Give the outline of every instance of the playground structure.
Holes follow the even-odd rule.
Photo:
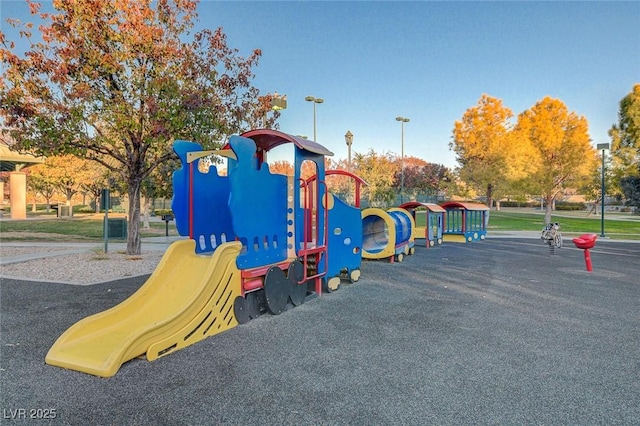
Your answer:
[[[326,187],[324,157],[333,154],[318,143],[273,130],[261,129],[230,137],[223,149],[206,151],[197,143],[177,140],[173,147],[183,166],[173,174],[174,197],[172,204],[178,232],[189,239],[172,244],[147,282],[129,298],[113,308],[78,321],[58,338],[45,357],[48,364],[105,377],[114,376],[123,363],[142,355],[152,360],[248,321],[267,311],[276,315],[313,297],[338,288],[342,279],[359,280],[362,255],[362,220],[359,206],[352,206],[329,193]],[[286,142],[294,145],[294,174],[290,176],[271,173],[266,157],[270,150]],[[216,166],[207,161],[212,155],[227,158],[227,176],[219,175]],[[314,179],[304,179],[302,175],[303,164],[313,172]],[[355,180],[358,194],[362,180],[347,172],[341,172]]]
[[[365,259],[388,259],[392,262],[402,262],[405,256],[415,253],[415,244],[416,228],[414,218],[407,210],[400,208],[392,208],[386,211],[379,208],[367,208],[362,211],[362,257]]]
[[[489,208],[483,204],[473,203],[466,203],[452,201],[441,204],[441,206],[445,211],[444,232],[444,242],[457,242],[464,243],[483,240],[486,238],[489,215]]]
[[[426,248],[428,248],[443,244],[443,229],[446,210],[437,204],[431,203],[426,203],[411,201],[398,206],[408,211],[412,216],[416,225],[416,236],[420,236],[424,235]],[[418,225],[419,221],[424,221],[424,226]],[[424,215],[424,219],[418,217],[419,214]]]

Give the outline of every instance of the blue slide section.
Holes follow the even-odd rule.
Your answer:
[[[237,164],[228,172],[232,190],[229,200],[229,206],[234,213],[232,219],[233,227],[239,240],[243,245],[243,249],[237,260],[237,268],[244,269],[262,266],[286,260],[287,256],[287,177],[279,174],[271,174],[266,163],[258,170],[255,159],[256,147],[254,140],[238,136],[232,136],[229,141],[231,148],[237,156]]]
[[[191,210],[193,237],[196,243],[196,253],[212,253],[218,245],[235,239],[228,202],[230,191],[230,182],[226,176],[219,176],[216,168],[213,164],[206,173],[198,170],[199,159],[188,165],[187,160],[187,152],[193,152],[202,151],[202,146],[197,143],[179,140],[174,143],[174,150],[182,162],[182,167],[173,173],[173,192],[172,207],[175,217],[178,234],[185,236],[189,236],[189,219]],[[191,175],[192,203],[190,207],[190,173]]]
[[[396,240],[395,242],[396,246],[409,242],[411,237],[412,229],[410,220],[407,212],[395,211],[392,210],[388,212],[394,222],[395,226],[395,230]]]

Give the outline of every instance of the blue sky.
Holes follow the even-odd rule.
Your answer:
[[[224,28],[229,44],[245,56],[258,47],[263,53],[253,83],[264,92],[287,94],[288,108],[282,112],[279,129],[290,134],[313,136],[313,105],[303,99],[309,95],[325,99],[316,109],[317,139],[339,158],[348,156],[344,136],[348,129],[354,134],[353,152],[365,152],[372,148],[378,152],[401,153],[401,127],[394,117],[403,116],[410,118],[404,129],[404,156],[413,156],[455,168],[455,156],[448,146],[454,124],[484,93],[499,98],[517,115],[547,95],[562,100],[570,110],[588,118],[592,143],[610,142],[606,131],[617,121],[618,103],[640,80],[640,2],[385,2],[371,1],[337,2],[207,1],[200,2],[198,28]],[[7,11],[23,7],[21,2],[2,0],[2,20],[10,16]]]

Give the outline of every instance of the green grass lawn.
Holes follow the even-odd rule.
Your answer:
[[[509,211],[491,211],[488,228],[488,232],[495,231],[541,231],[544,226],[544,215],[535,213],[524,213]],[[601,233],[601,217],[586,217],[584,211],[577,214],[573,212],[553,212],[552,221],[560,224],[561,232],[569,234]],[[605,235],[612,238],[631,239],[640,239],[640,217],[613,215],[608,216],[605,212]]]
[[[103,219],[92,216],[85,217],[36,219],[22,220],[6,220],[0,221],[0,239],[7,241],[90,241],[103,239]],[[151,229],[147,230],[140,228],[142,237],[165,236],[165,222],[150,222]],[[169,236],[177,235],[174,222],[169,222]],[[110,220],[116,218],[110,216]]]
[[[491,210],[488,228],[489,235],[493,231],[541,231],[545,224],[543,211],[535,212],[530,209],[525,210],[517,209],[504,209],[500,211]],[[562,233],[570,235],[579,235],[585,233],[601,233],[601,216],[587,216],[585,211],[557,211],[552,213],[552,221],[560,224]],[[640,216],[635,216],[628,214],[613,213],[609,214],[605,213],[605,235],[611,238],[640,240]],[[418,226],[424,226],[425,220],[423,215],[418,214],[416,220]]]
[[[82,241],[101,240],[103,236],[103,226],[102,215],[89,215],[70,218],[56,218],[20,220],[6,220],[0,221],[0,239],[7,241]],[[544,225],[544,212],[533,212],[529,209],[525,211],[518,209],[505,209],[500,211],[491,210],[488,229],[489,235],[493,231],[541,231]],[[552,221],[561,223],[561,233],[571,235],[579,235],[585,233],[600,233],[601,229],[600,217],[587,217],[585,212],[558,212],[552,214]],[[605,215],[605,235],[611,238],[640,240],[640,216],[613,214]],[[150,231],[141,229],[142,237],[165,236],[165,222],[152,222]],[[169,235],[177,235],[175,228],[175,222],[169,222]],[[424,215],[418,215],[418,225],[424,224]]]

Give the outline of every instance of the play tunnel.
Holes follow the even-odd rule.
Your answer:
[[[362,228],[363,232],[362,257],[366,259],[390,259],[390,261],[402,261],[405,255],[413,254],[414,250],[415,232],[415,221],[411,215],[407,210],[398,208],[392,208],[387,211],[377,208],[368,208],[362,211]]]

